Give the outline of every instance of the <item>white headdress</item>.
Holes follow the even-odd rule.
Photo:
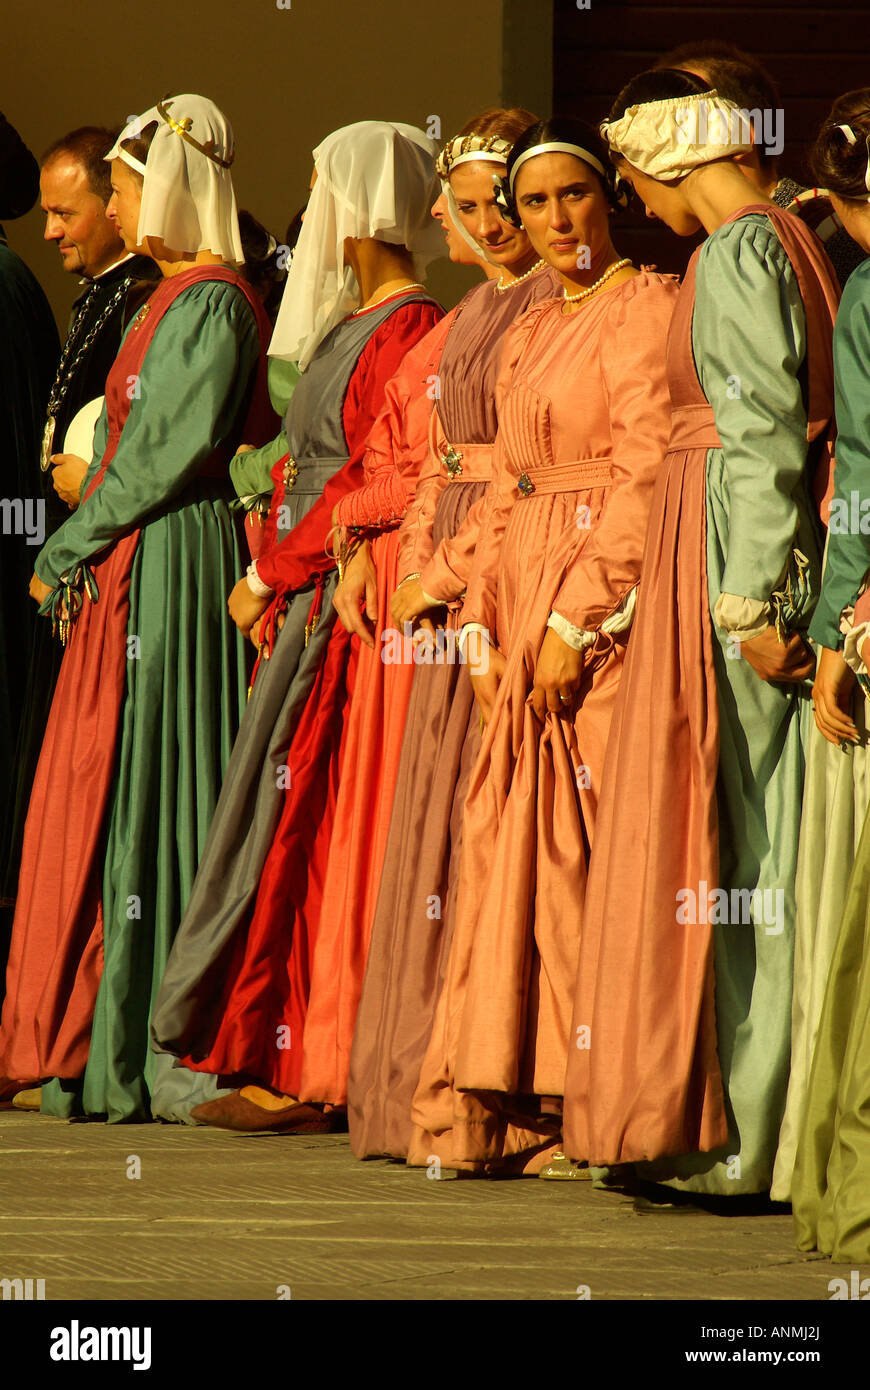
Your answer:
[[[160,238],[168,248],[182,252],[210,251],[227,261],[242,264],[244,259],[230,168],[234,157],[233,132],[227,119],[213,102],[196,94],[186,94],[165,98],[126,126],[105,159],[119,158],[144,176],[137,240],[141,246],[147,236]],[[122,147],[123,142],[138,138],[155,122],[156,128],[144,163]]]
[[[611,150],[620,155],[637,169],[655,179],[666,181],[682,177],[694,168],[752,148],[752,127],[748,114],[732,101],[720,97],[714,89],[710,91],[643,103],[629,107],[618,120],[602,123],[600,129]]]
[[[296,361],[304,370],[325,335],[359,303],[359,289],[352,269],[344,264],[344,242],[347,237],[361,239],[373,237],[390,244],[405,246],[413,255],[416,277],[421,278],[429,262],[445,254],[442,234],[429,212],[439,190],[435,174],[436,144],[419,128],[399,123],[364,121],[334,131],[313,152],[317,175],[294,253],[269,350],[271,356]]]

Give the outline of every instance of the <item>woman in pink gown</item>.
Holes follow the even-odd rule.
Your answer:
[[[516,143],[508,161],[508,194],[536,250],[558,273],[563,293],[526,311],[507,336],[497,394],[499,424],[491,483],[463,612],[466,628],[483,629],[490,639],[471,668],[476,697],[487,725],[465,808],[455,925],[445,979],[413,1106],[414,1131],[408,1161],[476,1171],[535,1171],[557,1146],[586,875],[608,731],[630,628],[652,485],[663,460],[671,418],[662,347],[678,290],[672,279],[634,269],[612,246],[608,218],[615,202],[615,184],[599,137],[578,121],[555,119],[535,126]]]
[[[407,723],[391,729],[391,744],[401,752],[366,973],[354,1037],[348,1093],[349,1126],[354,1153],[405,1156],[410,1136],[410,1107],[441,984],[452,921],[451,862],[457,862],[459,822],[480,737],[469,678],[456,650],[456,622],[476,543],[497,425],[494,394],[504,336],[518,316],[531,304],[553,296],[557,283],[522,231],[503,221],[494,198],[493,174],[503,176],[511,143],[535,121],[529,112],[493,111],[478,116],[443,149],[438,165],[451,210],[450,235],[465,250],[457,230],[462,227],[486,253],[490,280],[468,292],[453,314],[437,367],[438,386],[427,457],[417,489],[398,534],[397,569],[401,581],[392,599],[393,638],[410,694]],[[409,664],[412,621],[424,613],[438,626],[434,641],[416,650],[420,660]],[[366,488],[342,502],[338,517],[358,526],[365,516]]]

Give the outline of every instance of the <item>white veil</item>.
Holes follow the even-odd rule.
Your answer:
[[[353,271],[344,264],[344,238],[372,238],[406,247],[413,255],[416,276],[421,279],[429,262],[445,254],[443,235],[429,213],[440,189],[435,173],[436,145],[421,129],[400,123],[364,121],[334,131],[313,152],[317,175],[293,257],[268,354],[297,362],[304,371],[324,336],[359,303],[359,291]]]
[[[141,246],[147,236],[161,238],[167,247],[180,252],[210,251],[227,261],[242,265],[244,258],[239,230],[237,209],[230,168],[235,153],[232,127],[217,106],[208,99],[191,93],[165,98],[126,126],[105,159],[119,158],[144,176],[137,240]],[[139,137],[154,122],[157,126],[144,163],[121,147],[123,141]]]

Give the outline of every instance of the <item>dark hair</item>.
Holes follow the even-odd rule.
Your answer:
[[[870,87],[847,92],[837,99],[819,132],[810,155],[811,168],[818,185],[846,200],[865,202],[870,194],[865,182],[868,163],[867,137],[870,133]],[[849,125],[856,138],[855,144],[850,143],[844,132],[836,128],[841,124]]]
[[[702,68],[710,84],[723,98],[733,101],[746,112],[778,109],[781,105],[781,96],[775,80],[759,60],[726,41],[712,41],[685,44],[665,55],[657,66],[661,68],[683,69],[684,65]],[[767,154],[763,142],[755,140],[759,162],[763,167],[772,169],[775,165],[775,158]]]
[[[531,126],[539,119],[534,114],[523,108],[488,108],[470,120],[457,132],[457,136],[476,135],[483,137],[494,136],[513,143]]]
[[[599,160],[605,171],[603,175],[592,165],[588,166],[595,175],[610,203],[615,206],[617,202],[617,177],[612,165],[609,161],[607,147],[599,132],[586,122],[576,117],[552,116],[531,126],[515,142],[507,160],[507,181],[509,185],[511,172],[522,154],[540,144],[552,142],[577,144]]]
[[[111,195],[110,165],[105,162],[105,156],[112,147],[118,134],[105,127],[95,126],[85,126],[74,130],[61,137],[48,147],[42,159],[43,167],[56,158],[66,155],[78,162],[84,169],[90,190],[107,205]]]
[[[287,273],[286,263],[278,257],[279,248],[275,239],[265,226],[247,210],[239,209],[238,216],[240,235],[244,257],[242,274],[258,295],[273,324],[280,304]]]
[[[712,90],[710,84],[690,73],[674,68],[664,68],[644,71],[629,82],[620,92],[613,103],[606,119],[611,122],[620,119],[630,107],[648,102],[695,95]]]

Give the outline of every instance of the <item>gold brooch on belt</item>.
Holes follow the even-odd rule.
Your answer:
[[[461,461],[463,456],[461,452],[456,450],[452,443],[443,454],[449,478],[454,478],[462,473]]]
[[[519,491],[525,498],[535,491],[535,485],[524,471],[518,478],[517,487]]]

